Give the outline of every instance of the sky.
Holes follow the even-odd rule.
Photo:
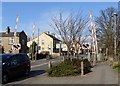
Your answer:
[[[120,0],[0,0],[3,2],[109,2],[107,1],[112,2],[118,2]]]
[[[10,25],[11,31],[14,31],[14,29],[16,22],[16,18],[17,14],[19,16],[18,27],[17,31],[21,31],[24,30],[27,35],[31,37],[32,35],[32,27],[34,23],[35,25],[35,35],[39,34],[38,33],[38,28],[40,29],[40,33],[47,31],[49,31],[51,33],[56,33],[56,31],[50,27],[51,20],[51,16],[53,15],[58,16],[58,14],[61,10],[62,11],[65,17],[71,12],[76,13],[80,11],[78,10],[82,11],[82,16],[87,16],[89,19],[89,14],[90,10],[92,10],[93,18],[94,18],[100,15],[100,10],[103,10],[109,7],[113,7],[118,8],[118,3],[116,2],[2,2],[2,5],[0,2],[0,4],[2,8],[2,17],[0,14],[0,19],[2,23],[2,25],[0,23],[0,27],[2,26],[2,31],[5,31],[6,27]]]

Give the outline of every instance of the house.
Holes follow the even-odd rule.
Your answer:
[[[27,45],[29,48],[31,44],[32,46],[33,41],[36,42],[39,48],[38,51],[38,53],[41,53],[43,51],[47,51],[51,54],[54,55],[52,54],[56,55],[54,54],[59,54],[59,49],[56,48],[56,43],[57,45],[60,41],[60,40],[56,38],[54,34],[51,35],[49,32],[43,32],[43,33],[39,35],[39,36],[28,42],[27,41]]]
[[[4,53],[26,53],[27,49],[27,36],[24,31],[18,32],[16,32],[16,37],[14,37],[14,32],[10,32],[10,30],[9,25],[6,29],[6,32],[0,32],[0,47],[1,45],[4,49]],[[20,47],[21,48],[17,49],[12,45],[20,45]]]

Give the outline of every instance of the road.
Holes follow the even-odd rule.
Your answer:
[[[35,63],[34,61],[32,64],[32,68],[31,73],[29,77],[23,77],[14,81],[13,81],[7,84],[118,84],[118,76],[116,72],[106,63],[99,63],[92,69],[92,73],[91,71],[90,73],[83,76],[79,75],[77,76],[61,77],[48,77],[46,71],[46,70],[48,67],[48,65],[44,63],[48,61],[47,60],[41,60],[37,62]],[[40,62],[42,63],[42,61],[44,65],[34,66],[37,65],[38,65],[39,62]],[[52,59],[52,61],[60,61],[57,59]]]
[[[46,73],[46,72],[49,67],[48,66],[48,62],[51,61],[52,65],[54,65],[59,63],[64,60],[63,59],[62,57],[58,58],[48,59],[44,59],[33,61],[31,61],[31,71],[29,76],[27,77],[22,76],[18,78],[16,78],[12,80],[10,80],[10,82],[5,85],[10,84],[12,84],[21,82],[23,80],[30,79],[30,78],[34,79],[34,77],[41,75],[45,73]]]

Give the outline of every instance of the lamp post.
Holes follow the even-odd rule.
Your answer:
[[[117,60],[116,55],[116,41],[117,37],[116,33],[117,25],[117,15],[118,17],[117,13],[115,13],[113,14],[114,22],[114,56],[115,60]]]

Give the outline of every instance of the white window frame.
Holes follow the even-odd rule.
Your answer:
[[[8,44],[13,44],[14,42],[14,37],[9,37],[8,42],[10,43]]]

